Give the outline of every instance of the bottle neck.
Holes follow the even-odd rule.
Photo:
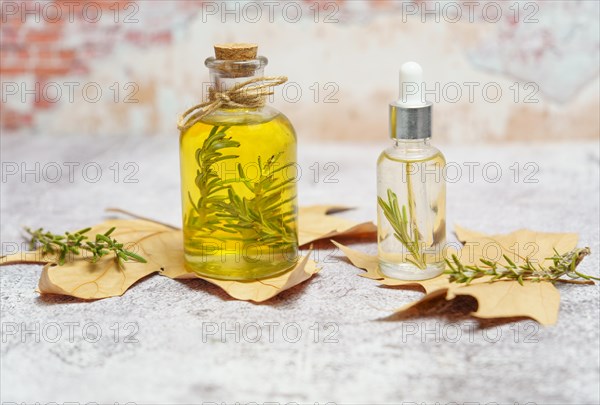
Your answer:
[[[400,149],[417,149],[426,148],[430,146],[430,142],[431,138],[415,139],[399,139],[395,138],[397,139],[393,139],[394,143],[394,147]]]
[[[216,91],[222,92],[227,90],[237,84],[242,83],[251,79],[264,76],[264,67],[268,64],[268,60],[264,57],[258,57],[257,59],[240,61],[220,60],[213,58],[209,58],[205,61],[205,65],[209,68],[211,85]]]
[[[258,69],[254,71],[246,73],[243,75],[232,77],[228,74],[224,74],[221,70],[217,69],[210,69],[210,79],[211,87],[217,91],[222,92],[232,88],[234,85],[245,82],[251,79],[264,76],[264,69]]]

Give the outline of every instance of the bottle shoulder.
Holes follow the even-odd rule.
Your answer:
[[[282,112],[272,107],[267,107],[270,109],[275,113],[276,113],[275,119],[279,121],[284,125],[288,127],[293,131],[295,132],[293,125],[287,116]]]
[[[385,160],[389,160],[403,162],[417,162],[435,159],[445,164],[445,157],[441,151],[435,146],[428,144],[425,145],[422,144],[418,145],[403,145],[401,146],[393,145],[383,150],[379,157],[379,163]]]
[[[275,108],[269,106],[265,106],[260,108],[220,108],[202,118],[202,122],[211,125],[246,125],[261,124],[278,118],[281,116],[286,117]]]
[[[205,116],[186,131],[180,135],[181,142],[185,139],[191,139],[199,137],[204,137],[216,127],[226,128],[228,134],[241,133],[247,134],[254,133],[275,134],[280,133],[285,134],[286,138],[296,139],[296,133],[291,123],[287,117],[276,109],[267,106],[261,108],[249,109],[242,108],[230,109],[219,109]]]

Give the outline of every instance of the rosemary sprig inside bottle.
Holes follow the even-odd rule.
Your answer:
[[[196,160],[198,167],[195,182],[199,192],[199,197],[195,202],[189,192],[188,196],[195,211],[187,218],[188,224],[213,233],[219,231],[232,235],[237,234],[241,242],[258,242],[272,247],[283,248],[295,245],[296,241],[291,225],[294,220],[295,209],[283,209],[295,199],[294,195],[285,197],[288,190],[296,179],[277,176],[294,164],[292,163],[278,167],[277,163],[282,153],[268,157],[265,163],[259,156],[257,161],[258,175],[256,179],[252,179],[247,176],[241,164],[236,165],[238,176],[232,179],[222,179],[215,167],[217,163],[231,160],[240,157],[230,152],[240,147],[240,143],[227,136],[226,132],[230,127],[214,126],[200,148],[196,152]],[[253,197],[242,197],[232,188],[234,184],[240,185],[249,191]]]
[[[222,127],[214,126],[206,139],[205,139],[201,148],[197,149],[195,156],[196,162],[198,166],[196,174],[195,183],[199,191],[200,196],[195,203],[190,192],[188,192],[188,197],[196,215],[187,218],[189,223],[211,232],[222,230],[221,221],[218,216],[218,210],[215,209],[226,197],[219,192],[227,189],[227,185],[231,182],[222,180],[214,166],[220,162],[238,158],[239,156],[225,152],[224,149],[238,148],[241,144],[226,136],[226,132],[229,127]]]
[[[95,238],[92,242],[86,235],[92,228],[86,228],[73,233],[67,232],[63,235],[57,235],[40,228],[34,231],[29,228],[24,229],[31,235],[30,244],[30,248],[33,249],[40,247],[43,254],[58,254],[57,264],[61,265],[65,264],[69,255],[81,255],[84,251],[91,253],[93,263],[97,262],[100,258],[111,253],[115,254],[115,259],[119,267],[123,268],[126,261],[133,261],[141,263],[148,263],[145,259],[135,253],[124,248],[124,244],[118,242],[109,236],[117,229],[114,226],[103,234],[96,234]]]
[[[444,274],[448,274],[451,282],[470,284],[475,279],[487,276],[491,277],[489,281],[504,280],[518,281],[522,285],[525,280],[536,282],[544,281],[557,282],[577,282],[577,278],[588,281],[600,279],[577,271],[576,268],[583,259],[590,254],[590,249],[587,247],[575,249],[565,254],[560,254],[556,250],[554,255],[545,260],[552,260],[552,265],[545,267],[539,264],[535,265],[527,257],[524,264],[517,264],[504,254],[504,262],[480,259],[481,265],[464,265],[456,255],[452,255],[451,260],[446,259],[448,269]],[[563,275],[570,279],[562,279]]]
[[[401,210],[399,207],[397,195],[389,188],[387,191],[388,200],[387,202],[378,196],[378,203],[394,231],[394,237],[408,250],[408,256],[406,260],[421,269],[426,269],[426,261],[425,254],[421,251],[422,243],[419,232],[416,226],[416,222],[407,213],[406,206],[403,205]]]

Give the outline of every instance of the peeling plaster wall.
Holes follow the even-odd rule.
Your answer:
[[[0,121],[2,133],[72,135],[84,132],[96,135],[168,134],[176,136],[175,124],[178,113],[203,98],[209,76],[203,62],[212,52],[212,43],[231,41],[257,42],[270,63],[265,74],[288,75],[291,83],[277,90],[273,104],[286,113],[294,123],[301,139],[376,140],[387,136],[387,104],[397,96],[397,68],[406,60],[415,60],[424,65],[430,101],[438,101],[434,118],[436,138],[451,142],[537,140],[598,139],[599,129],[599,6],[597,1],[478,2],[478,7],[464,2],[417,1],[344,1],[240,2],[180,1],[97,2],[6,1],[2,2],[2,112]]]

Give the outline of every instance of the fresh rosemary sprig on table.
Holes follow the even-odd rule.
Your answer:
[[[487,276],[491,277],[490,281],[503,280],[509,280],[518,281],[522,286],[524,280],[537,282],[544,281],[556,282],[557,281],[572,281],[561,279],[564,275],[572,279],[595,280],[600,280],[599,278],[593,277],[579,272],[575,269],[583,259],[585,257],[590,254],[590,249],[587,247],[575,249],[565,254],[560,254],[554,249],[555,255],[545,260],[552,260],[552,265],[544,267],[539,264],[535,265],[526,257],[524,264],[515,264],[508,256],[504,255],[505,263],[483,259],[480,259],[481,265],[463,265],[456,255],[452,255],[452,260],[445,259],[449,269],[444,274],[448,274],[451,282],[470,284],[475,279]]]
[[[399,207],[397,196],[391,189],[387,189],[388,203],[378,196],[378,203],[394,231],[394,237],[409,251],[409,256],[406,260],[421,269],[426,269],[426,264],[425,254],[421,250],[422,243],[419,232],[413,220],[407,214],[406,206]]]
[[[92,263],[97,262],[100,258],[114,252],[116,263],[122,268],[125,261],[133,261],[143,263],[147,262],[144,258],[131,251],[125,249],[123,244],[110,237],[116,228],[113,227],[103,234],[96,234],[94,241],[90,241],[86,234],[92,228],[86,228],[73,233],[67,232],[63,235],[59,235],[46,231],[41,228],[34,231],[29,228],[24,229],[31,235],[30,244],[32,250],[40,246],[43,254],[58,254],[57,264],[61,265],[65,265],[68,254],[79,255],[86,251],[92,254]]]

